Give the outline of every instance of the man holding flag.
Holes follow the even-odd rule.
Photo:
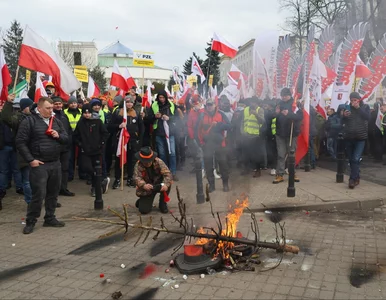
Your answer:
[[[275,185],[284,181],[285,166],[286,160],[291,150],[296,151],[297,143],[297,139],[300,133],[300,128],[303,118],[303,114],[302,110],[298,108],[295,101],[292,97],[291,92],[289,88],[282,88],[281,95],[282,100],[276,108],[276,139],[278,158],[277,162],[276,177],[273,182]],[[295,182],[299,182],[299,180],[295,174]]]

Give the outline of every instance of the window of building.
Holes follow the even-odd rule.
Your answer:
[[[81,52],[74,52],[74,65],[82,65],[82,61]]]

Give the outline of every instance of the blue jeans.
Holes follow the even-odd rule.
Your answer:
[[[156,146],[158,154],[161,160],[162,160],[166,163],[169,168],[172,174],[175,175],[176,173],[176,161],[175,142],[175,137],[170,135],[169,139],[170,147],[170,151],[171,153],[169,154],[166,138],[162,136],[156,136]]]
[[[348,156],[351,170],[350,175],[350,179],[356,180],[360,178],[360,159],[364,150],[365,144],[365,140],[346,140],[345,143],[346,147],[346,151]]]
[[[0,150],[0,190],[6,190],[8,185],[9,178],[8,177],[9,172],[12,171],[16,188],[22,188],[22,182],[21,175],[20,171],[18,167],[17,157],[17,153],[12,146],[4,146],[2,150]]]
[[[334,137],[328,137],[327,140],[327,150],[329,154],[330,154],[332,158],[336,159],[337,151],[337,139]]]
[[[22,182],[23,186],[24,198],[25,201],[28,205],[31,201],[32,197],[32,192],[29,179],[30,168],[29,166],[25,166],[27,167],[23,167],[20,171],[21,171]]]

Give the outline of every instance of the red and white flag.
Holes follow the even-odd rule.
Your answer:
[[[48,95],[41,80],[41,76],[43,76],[45,75],[37,71],[36,82],[36,86],[35,91],[34,102],[37,103],[41,97],[48,97]]]
[[[127,130],[126,126],[123,128],[121,128],[116,155],[116,156],[120,158],[120,164],[121,168],[126,164],[127,156],[127,144],[130,138],[129,132]],[[123,110],[123,119],[122,123],[127,123],[127,117],[126,102],[124,99]]]
[[[127,67],[125,69],[124,67],[123,73],[124,74],[122,74],[124,78],[125,78],[127,83],[128,89],[126,92],[131,88],[133,87],[137,87],[137,86]]]
[[[8,86],[12,83],[12,79],[9,72],[7,64],[6,64],[4,52],[3,48],[0,48],[0,72],[1,70],[0,77],[0,108],[7,99],[8,95]]]
[[[309,128],[310,116],[309,118],[310,112],[310,91],[308,81],[306,78],[304,81],[303,91],[303,95],[302,97],[304,102],[303,117],[303,121],[301,127],[301,131],[299,136],[297,140],[297,147],[295,157],[295,162],[297,166],[303,157],[307,154],[309,146]]]
[[[191,70],[192,74],[194,74],[201,77],[201,83],[203,83],[206,79],[204,74],[195,56],[192,57],[192,61]]]
[[[142,100],[142,106],[143,108],[146,107],[148,108],[151,107],[152,103],[152,98],[151,91],[152,87],[154,88],[150,80],[147,80],[147,89],[145,94]]]
[[[98,97],[100,94],[100,90],[96,83],[94,81],[92,77],[90,76],[89,75],[88,84],[87,97],[90,98]]]
[[[40,36],[27,26],[24,32],[23,40],[20,51],[20,55],[18,64],[21,66],[31,70],[38,71],[47,74],[52,75],[52,81],[59,95],[66,100],[70,97],[68,95],[82,86],[75,76],[70,68],[66,64],[56,51]]]
[[[113,86],[123,90],[124,91],[128,91],[129,89],[126,79],[120,72],[119,70],[119,66],[117,60],[114,60],[113,70],[111,76],[110,82],[110,86]]]
[[[358,55],[357,56],[355,72],[355,77],[358,78],[367,78],[371,76],[372,74],[371,70],[368,68]]]
[[[326,120],[325,101],[322,95],[322,78],[327,78],[328,74],[327,68],[321,60],[320,60],[318,52],[315,53],[310,73],[309,77],[310,81],[311,100],[311,104]]]
[[[227,41],[227,40],[215,33],[213,34],[212,49],[213,50],[223,53],[223,54],[232,58],[235,57],[238,51],[238,49]]]

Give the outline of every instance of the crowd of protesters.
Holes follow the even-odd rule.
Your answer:
[[[241,175],[250,175],[255,178],[260,177],[262,170],[270,169],[274,185],[285,181],[287,157],[290,151],[296,149],[303,118],[302,102],[294,103],[290,89],[284,88],[281,92],[281,99],[269,99],[263,100],[253,97],[232,104],[225,95],[217,99],[203,99],[193,87],[185,98],[177,101],[163,90],[158,93],[150,107],[142,106],[142,99],[133,87],[124,97],[118,96],[111,99],[104,96],[84,100],[72,97],[66,102],[55,94],[55,88],[51,82],[46,85],[48,97],[42,97],[36,104],[29,98],[15,99],[14,95],[10,95],[1,113],[0,124],[0,207],[13,178],[17,193],[22,194],[28,206],[25,233],[31,233],[40,213],[44,201],[46,210],[44,226],[63,227],[64,223],[56,219],[54,210],[62,205],[57,202],[58,195],[74,197],[74,193],[68,189],[68,182],[74,180],[76,174],[90,186],[90,194],[95,197],[95,167],[99,162],[102,167],[102,192],[106,193],[110,185],[110,177],[114,176],[111,188],[116,189],[123,184],[121,174],[125,174],[126,185],[137,189],[138,200],[136,204],[141,213],[148,213],[151,209],[156,193],[160,193],[160,212],[169,212],[166,203],[172,182],[178,180],[178,171],[182,169],[188,157],[202,152],[202,174],[207,178],[210,193],[216,191],[215,178],[221,178],[223,192],[230,191],[229,176],[232,162],[238,167]],[[319,158],[324,152],[334,160],[337,155],[337,141],[339,133],[344,134],[347,155],[351,170],[349,187],[353,188],[360,183],[359,166],[364,150],[378,162],[382,162],[386,142],[385,127],[386,101],[378,100],[372,109],[361,101],[358,93],[351,93],[350,104],[339,106],[338,111],[328,108],[326,120],[316,109],[310,108],[310,130],[309,149],[311,165],[314,169]],[[116,156],[121,128],[126,128],[129,135],[129,141],[126,147],[126,161],[123,173],[120,159]],[[380,110],[382,114],[381,129],[376,125]],[[301,181],[295,173],[295,182]]]

